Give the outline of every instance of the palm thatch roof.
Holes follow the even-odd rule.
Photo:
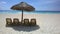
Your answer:
[[[24,2],[22,2],[20,3],[15,5],[11,7],[11,9],[16,10],[21,10],[30,11],[34,11],[36,9],[34,7]]]

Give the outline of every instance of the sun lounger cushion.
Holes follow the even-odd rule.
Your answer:
[[[24,25],[29,25],[29,19],[24,19]]]
[[[36,25],[36,19],[31,19],[30,24],[31,25]]]
[[[13,24],[17,24],[18,26],[19,22],[19,19],[18,18],[14,18],[13,20]]]
[[[12,22],[11,18],[6,18],[6,23],[7,25],[12,24]]]

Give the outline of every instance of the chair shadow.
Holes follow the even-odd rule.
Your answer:
[[[28,32],[38,30],[40,28],[37,24],[36,26],[8,26],[6,27],[10,27],[17,31],[24,31]]]

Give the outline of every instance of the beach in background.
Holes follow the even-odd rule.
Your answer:
[[[58,12],[53,13],[55,12],[52,13],[50,12],[51,13],[45,12],[47,13],[43,12],[39,13],[40,12],[36,13],[32,12],[34,13],[31,12],[31,14],[27,13],[23,15],[24,17],[22,18],[28,18],[30,22],[30,19],[35,18],[37,22],[37,25],[39,26],[35,27],[31,27],[33,28],[27,27],[20,28],[16,27],[12,28],[14,27],[6,27],[6,18],[11,18],[13,21],[14,18],[18,18],[21,22],[21,12],[17,11],[19,12],[12,12],[14,13],[6,12],[0,12],[0,34],[60,34],[60,13]],[[23,31],[23,29],[24,29],[24,30]]]

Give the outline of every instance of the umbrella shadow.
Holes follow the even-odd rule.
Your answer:
[[[24,31],[28,32],[33,31],[40,29],[41,28],[37,25],[35,26],[9,26],[12,28],[17,31]]]

